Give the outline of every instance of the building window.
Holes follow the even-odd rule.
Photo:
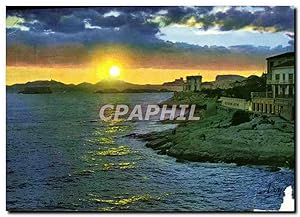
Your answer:
[[[286,87],[284,86],[282,86],[282,96],[283,96],[287,95],[285,94],[286,92]]]
[[[290,96],[293,96],[293,86],[289,86],[289,90],[288,93],[289,91],[288,95]]]
[[[275,80],[279,80],[280,79],[280,75],[278,74],[275,75]]]
[[[285,81],[285,74],[283,74],[283,81]]]
[[[293,80],[293,74],[289,74],[288,77],[289,75],[289,80]]]

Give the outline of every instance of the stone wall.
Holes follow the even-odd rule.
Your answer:
[[[183,84],[182,86],[176,85],[171,86],[173,85],[167,85],[169,86],[166,85],[164,86],[163,87],[163,88],[168,90],[173,91],[179,92],[183,91]]]
[[[245,99],[235,98],[225,97],[221,97],[220,99],[222,106],[228,107],[230,108],[244,110],[249,111],[250,109],[250,107],[251,103]]]
[[[280,116],[287,120],[291,120],[290,121],[294,120],[295,112],[294,99],[290,98],[265,98],[253,97],[251,101],[251,111],[252,111],[256,113],[260,113],[273,114]]]

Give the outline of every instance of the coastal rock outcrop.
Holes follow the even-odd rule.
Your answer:
[[[181,124],[177,127],[175,135],[171,130],[162,132],[136,136],[148,142],[146,146],[156,150],[160,154],[166,154],[174,157],[181,161],[185,160],[203,162],[215,162],[235,163],[238,165],[267,165],[273,168],[282,167],[294,168],[294,124],[286,121],[278,117],[272,116],[267,117],[263,116],[252,115],[248,121],[236,125],[231,122],[234,110],[225,110],[218,108],[218,114],[206,117],[200,121]]]

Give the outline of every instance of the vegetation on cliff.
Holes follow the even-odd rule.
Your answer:
[[[208,97],[219,97],[223,96],[230,97],[241,98],[245,99],[250,100],[251,96],[251,92],[264,92],[266,87],[266,80],[265,76],[258,77],[253,75],[242,81],[236,81],[236,82],[232,88],[224,89],[216,88],[218,89],[201,89],[200,93],[205,95]]]
[[[184,160],[204,162],[215,162],[235,163],[238,165],[267,165],[273,168],[284,167],[293,168],[295,163],[294,152],[295,139],[294,136],[294,124],[286,121],[279,117],[262,115],[251,114],[247,112],[225,108],[217,104],[216,100],[212,99],[203,99],[203,97],[198,97],[207,102],[208,102],[202,113],[202,117],[199,121],[181,122],[176,129],[158,133],[152,133],[144,135],[134,135],[137,137],[147,141],[147,146],[157,150],[158,154],[165,154],[175,157],[180,161]],[[177,95],[173,102],[177,100],[181,101],[190,100],[186,97]],[[190,97],[196,97],[192,93]],[[200,103],[200,99],[195,101]]]

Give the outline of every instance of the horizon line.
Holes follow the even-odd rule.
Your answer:
[[[157,84],[153,83],[144,84],[132,83],[124,80],[118,79],[110,79],[104,78],[104,79],[97,81],[94,83],[83,81],[79,83],[66,83],[62,81],[53,79],[42,80],[36,79],[38,80],[33,80],[27,81],[23,83],[19,83],[7,84],[6,82],[6,86],[21,85],[28,84],[26,83],[39,82],[37,81],[44,82],[50,82],[52,81],[64,84],[65,85],[74,85],[76,86],[84,83],[88,84],[95,85],[100,82],[105,81],[121,81],[125,83],[136,85],[144,86],[149,85],[154,85],[152,86],[158,85],[162,85],[165,83],[169,82],[173,82],[176,80],[174,79],[171,81],[165,81],[162,83]],[[239,74],[222,74],[218,75],[218,73],[215,78],[215,80],[206,81],[202,81],[202,83],[208,82],[212,82],[216,81],[216,77],[219,76],[225,76],[229,75],[236,76],[240,76],[245,78],[249,78],[251,76],[256,76],[260,77],[260,76],[253,74],[248,76],[244,76]],[[180,77],[175,79],[178,79],[183,78],[184,76]],[[261,73],[264,74],[264,72]]]

